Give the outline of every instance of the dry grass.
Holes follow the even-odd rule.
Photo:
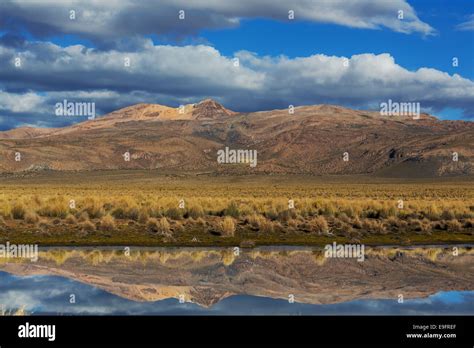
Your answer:
[[[323,217],[325,216],[317,216],[310,221],[311,230],[314,232],[320,233],[324,233],[328,232],[329,228],[326,219]]]
[[[7,309],[3,306],[0,306],[0,316],[23,316],[28,315],[27,311],[26,311],[24,306],[17,309]]]
[[[446,222],[447,230],[451,232],[457,232],[461,230],[462,230],[462,224],[458,221],[453,219]]]
[[[221,226],[221,230],[224,236],[234,236],[235,230],[235,223],[233,218],[228,216],[226,216],[222,222]]]
[[[81,230],[85,232],[92,232],[96,230],[96,228],[95,224],[90,221],[86,220],[88,221],[81,222],[79,226],[80,226]]]
[[[15,202],[11,208],[11,217],[14,219],[23,219],[26,213],[26,209],[24,205],[20,202]]]
[[[77,224],[77,220],[75,216],[71,214],[68,214],[65,219],[65,222],[70,225],[73,225]]]
[[[147,230],[151,232],[158,233],[161,235],[165,236],[169,236],[171,233],[170,227],[171,227],[166,217],[162,217],[161,219],[151,218],[148,219],[146,226],[147,226]]]
[[[267,234],[283,232],[312,232],[317,234],[336,233],[344,236],[359,233],[383,234],[410,231],[429,234],[447,230],[453,232],[471,231],[474,226],[474,193],[472,183],[421,183],[411,184],[395,183],[377,184],[339,183],[303,182],[286,179],[279,181],[248,178],[234,181],[220,178],[186,179],[161,179],[116,181],[105,178],[95,181],[83,181],[80,176],[73,180],[36,185],[33,181],[19,185],[0,185],[0,226],[37,226],[46,230],[51,226],[65,226],[90,232],[98,229],[111,232],[133,226],[164,235],[178,234],[188,230],[218,230],[225,236],[244,231]],[[289,198],[295,202],[294,208],[290,209],[288,205]],[[70,199],[75,200],[75,208],[70,207]],[[403,208],[398,207],[399,199],[403,200]],[[182,199],[185,203],[184,208],[179,204]]]
[[[40,219],[38,215],[34,212],[26,212],[24,216],[24,220],[25,222],[30,224],[34,224],[38,223]]]
[[[106,231],[112,231],[116,229],[116,226],[114,217],[110,215],[106,215],[100,219],[100,229]]]
[[[274,231],[274,223],[271,221],[265,219],[260,223],[259,230],[263,233],[273,233]]]

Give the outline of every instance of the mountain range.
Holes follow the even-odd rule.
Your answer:
[[[155,104],[139,104],[120,109],[103,116],[62,128],[46,128],[24,127],[0,132],[0,173],[53,170],[60,171],[83,171],[113,169],[150,169],[171,172],[194,172],[224,174],[303,174],[316,175],[339,174],[369,174],[398,177],[424,177],[474,174],[474,122],[442,120],[423,113],[418,120],[407,116],[382,116],[379,112],[358,110],[331,105],[297,106],[292,113],[288,109],[243,113],[231,111],[214,100],[207,99],[197,103],[176,108]],[[217,152],[226,147],[237,150],[256,150],[258,155],[258,163],[254,168],[247,163],[229,164],[217,163]]]

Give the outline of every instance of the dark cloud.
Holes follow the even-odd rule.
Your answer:
[[[237,0],[203,0],[195,1],[175,0],[143,1],[133,0],[111,1],[95,1],[91,0],[73,1],[52,0],[45,2],[25,0],[5,0],[0,3],[0,30],[13,31],[26,31],[38,38],[46,38],[67,34],[73,34],[92,41],[102,47],[113,47],[119,39],[153,34],[171,36],[178,38],[197,33],[202,29],[225,28],[238,26],[242,18],[270,18],[287,22],[289,11],[294,11],[295,20],[330,23],[356,28],[375,29],[384,27],[397,32],[429,35],[435,32],[433,28],[419,19],[414,9],[404,0],[379,1],[367,0],[353,0],[349,2],[340,0],[297,0],[290,2],[283,0]],[[399,10],[403,12],[403,20],[398,19]],[[180,11],[184,11],[184,19],[179,18]],[[74,19],[71,19],[71,11],[74,11]]]
[[[24,47],[26,43],[26,40],[20,35],[13,33],[7,33],[0,37],[0,45],[6,47],[10,47],[20,49]]]

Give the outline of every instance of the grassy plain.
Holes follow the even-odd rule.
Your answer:
[[[407,180],[356,176],[320,177],[298,176],[213,176],[205,173],[167,174],[150,171],[131,170],[127,171],[103,171],[68,173],[50,172],[20,176],[3,175],[0,179],[0,242],[23,243],[38,243],[42,245],[116,245],[183,246],[323,245],[335,241],[340,243],[349,242],[371,245],[398,245],[463,243],[470,244],[474,242],[474,178],[413,179]]]

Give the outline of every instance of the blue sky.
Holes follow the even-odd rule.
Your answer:
[[[466,14],[474,13],[474,1],[463,1],[420,0],[411,2],[415,7],[420,18],[428,22],[438,31],[434,36],[411,35],[385,30],[355,29],[334,24],[314,23],[307,21],[297,21],[293,22],[273,20],[262,18],[241,20],[239,27],[215,30],[203,29],[198,34],[188,38],[173,40],[169,38],[162,38],[158,35],[148,35],[155,44],[168,44],[183,45],[197,43],[205,43],[211,45],[227,56],[232,56],[237,50],[246,50],[269,56],[285,55],[289,57],[302,57],[317,53],[340,56],[349,56],[368,52],[377,53],[390,52],[401,65],[409,69],[415,69],[427,66],[451,73],[456,73],[474,80],[474,35],[472,31],[457,30],[456,25],[466,20]],[[92,41],[74,35],[51,36],[51,41],[63,47],[74,44],[81,44],[91,47],[96,47]],[[460,63],[457,68],[452,66],[453,56],[460,58]],[[24,35],[31,37],[26,31]]]
[[[219,31],[205,31],[200,35],[225,55],[232,55],[236,48],[257,52],[260,55],[286,55],[290,57],[308,56],[316,52],[328,55],[347,56],[369,52],[378,53],[389,52],[394,56],[399,64],[411,70],[426,66],[452,73],[458,73],[465,77],[474,78],[474,36],[472,32],[455,30],[454,25],[460,20],[454,16],[450,19],[438,16],[433,16],[432,25],[441,31],[438,35],[425,37],[418,35],[409,35],[383,30],[353,29],[330,24],[317,24],[306,22],[299,22],[292,24],[262,19],[244,21],[239,28]],[[452,66],[452,56],[457,56],[461,64],[456,68]]]
[[[445,119],[474,119],[474,2],[469,0],[450,1],[356,0],[345,2],[319,0],[271,1],[267,0],[234,2],[225,0],[217,4],[209,0],[192,5],[170,0],[143,2],[124,0],[115,5],[90,1],[52,1],[46,4],[24,0],[9,0],[0,4],[0,58],[5,62],[0,69],[0,130],[24,125],[60,126],[83,120],[51,118],[54,103],[64,100],[95,101],[97,110],[102,114],[138,102],[156,103],[177,106],[210,97],[237,111],[252,111],[298,105],[328,103],[363,109],[377,109],[380,103],[389,99],[405,102],[420,102],[423,110]],[[122,61],[125,56],[132,57],[132,66],[124,70]],[[240,58],[239,71],[231,67],[233,58]],[[177,13],[184,8],[186,13],[185,20],[178,20]],[[15,67],[13,63],[18,56],[22,58],[22,68]],[[349,69],[341,66],[342,58],[350,59]],[[288,10],[295,10],[295,20],[288,20]],[[76,19],[69,19],[71,9],[75,11]],[[397,18],[399,9],[403,11],[404,19]],[[458,67],[452,66],[454,56],[458,59]]]

